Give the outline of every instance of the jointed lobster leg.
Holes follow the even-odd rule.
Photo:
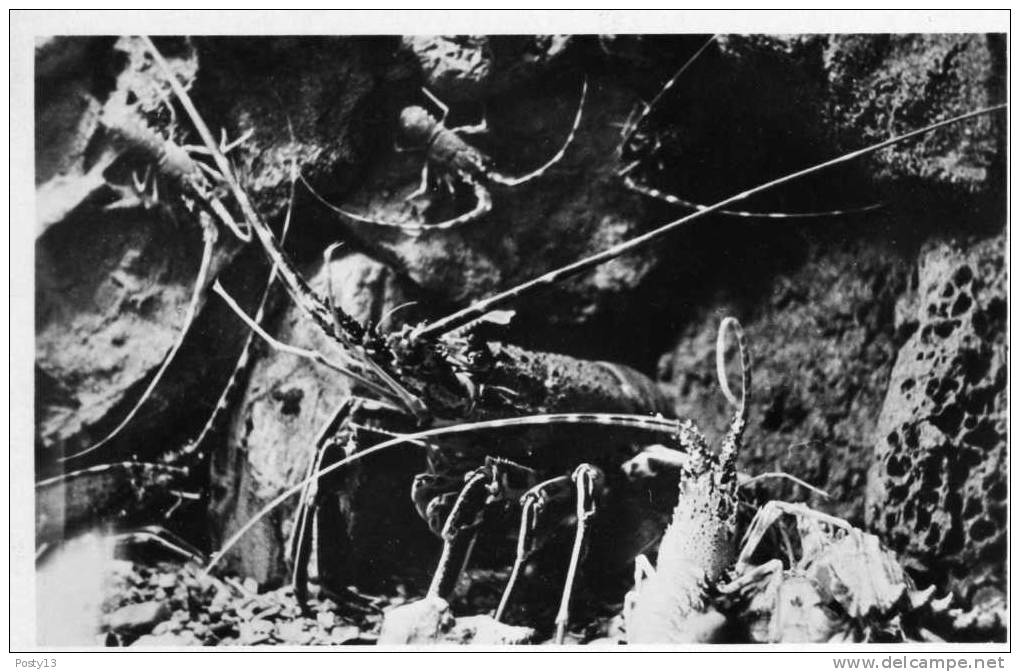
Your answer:
[[[422,93],[434,104],[439,108],[441,113],[438,122],[443,123],[448,115],[449,113],[449,106],[443,102],[434,94],[425,87],[421,87]]]
[[[576,505],[577,525],[573,547],[560,605],[556,618],[556,633],[555,640],[557,644],[563,644],[569,619],[569,609],[572,591],[577,569],[586,546],[591,520],[597,510],[597,503],[605,476],[600,469],[589,464],[581,464],[575,470],[571,477],[576,489]]]
[[[442,554],[427,594],[426,598],[444,597],[452,591],[461,572],[466,564],[474,538],[481,523],[484,510],[494,484],[494,475],[491,469],[482,467],[466,477],[466,482],[458,495],[446,520],[442,533],[444,544]]]
[[[405,197],[405,201],[410,201],[425,194],[428,189],[429,172],[428,171],[428,162],[424,162],[422,168],[420,185],[416,189]]]
[[[524,563],[537,549],[540,544],[537,538],[538,528],[553,501],[564,501],[569,497],[571,481],[569,477],[564,475],[540,483],[527,491],[520,499],[521,509],[521,519],[518,537],[515,561],[495,615],[496,620],[501,621]]]
[[[439,534],[444,541],[444,550],[428,594],[431,597],[443,597],[452,590],[461,571],[466,564],[473,540],[487,506],[493,503],[517,498],[522,489],[534,483],[536,473],[531,469],[505,459],[487,457],[484,465],[465,476],[465,483],[450,506]],[[435,530],[440,508],[445,510],[451,492],[431,499],[426,508],[426,518]],[[412,492],[413,499],[422,500],[421,490],[417,489]],[[420,475],[416,480],[416,486],[421,486],[424,475]],[[420,503],[416,501],[420,511]]]
[[[295,523],[290,538],[290,555],[292,563],[292,582],[296,598],[301,605],[306,604],[308,595],[308,567],[311,555],[312,543],[312,531],[318,500],[320,496],[317,479],[306,478],[306,485],[300,496],[299,504],[294,517]],[[336,446],[332,440],[336,433],[339,424],[354,412],[355,402],[348,398],[330,418],[320,431],[317,438],[315,457],[310,461],[307,477],[317,473],[324,465],[329,449]]]
[[[767,530],[785,514],[795,515],[799,519],[808,519],[850,532],[857,530],[851,524],[844,520],[810,508],[804,504],[775,501],[770,501],[760,508],[746,533],[744,544],[735,564],[736,571],[740,572],[747,568],[750,559],[760,543]]]

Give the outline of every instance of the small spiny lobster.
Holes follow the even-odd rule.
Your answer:
[[[947,618],[954,597],[951,592],[938,599],[934,599],[935,585],[919,591],[893,552],[885,547],[877,536],[866,533],[842,519],[811,509],[804,504],[770,501],[760,508],[748,526],[743,547],[733,567],[731,581],[719,583],[718,592],[740,606],[741,620],[748,622],[751,640],[761,642],[777,642],[944,641],[927,627]],[[777,558],[753,567],[750,562],[767,530],[785,514],[796,518],[800,550],[799,559],[788,549],[788,568]]]
[[[442,231],[452,229],[480,219],[492,210],[493,203],[489,188],[492,184],[508,188],[516,187],[539,177],[561,160],[572,143],[581,122],[587,91],[587,80],[584,80],[576,113],[569,133],[557,152],[538,168],[521,176],[508,176],[496,170],[490,158],[465,140],[463,136],[488,131],[485,120],[476,125],[447,128],[444,123],[449,110],[447,106],[426,89],[421,90],[442,112],[438,119],[423,107],[415,105],[404,108],[399,116],[399,132],[410,144],[399,151],[421,151],[425,154],[419,187],[404,198],[409,201],[426,193],[430,186],[430,165],[438,175],[438,180],[445,185],[450,196],[455,195],[457,179],[471,187],[475,201],[474,207],[463,214],[441,222],[411,224],[372,219],[335,206],[318,193],[307,181],[302,180],[314,197],[332,210],[353,221],[395,228],[413,235],[419,235],[427,231]]]
[[[243,243],[251,241],[251,233],[246,226],[239,225],[222,200],[227,193],[222,190],[225,179],[221,172],[193,158],[193,154],[210,154],[205,146],[182,146],[164,137],[147,125],[134,106],[127,104],[127,94],[122,92],[111,97],[104,106],[98,123],[108,134],[113,150],[106,152],[94,171],[103,170],[123,152],[135,152],[150,165],[145,178],[132,177],[133,184],[129,188],[114,186],[122,194],[121,200],[106,207],[126,207],[139,203],[147,206],[158,199],[158,180],[161,175],[177,185],[188,208],[193,210],[196,203],[200,204],[199,219],[203,237],[203,253],[181,332],[142,394],[116,427],[91,446],[63,459],[74,460],[90,454],[108,444],[128,426],[154,391],[174,360],[194,319],[208,288],[214,250],[218,237],[218,230],[214,221],[219,221]],[[242,143],[250,136],[250,132],[229,143],[224,133],[217,148],[223,156]],[[154,166],[156,176],[152,181],[153,196],[147,196],[150,169]]]

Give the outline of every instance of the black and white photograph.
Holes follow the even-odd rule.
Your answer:
[[[169,11],[120,22],[117,12],[91,14],[78,31],[22,14],[28,78],[12,133],[24,147],[25,214],[11,219],[26,245],[10,251],[25,295],[22,359],[12,349],[12,393],[28,428],[11,439],[12,556],[31,611],[27,650],[353,649],[582,650],[855,650],[1004,645],[1009,641],[1008,265],[1009,11],[967,26],[908,12],[854,31],[850,12],[808,31],[773,11],[757,30],[736,11],[651,23],[636,9],[611,20],[581,11],[550,15],[550,26],[480,12],[477,30],[450,11],[344,31],[357,12],[293,14],[286,24],[231,23],[210,11],[191,31]]]

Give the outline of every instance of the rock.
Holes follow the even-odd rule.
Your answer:
[[[423,599],[387,610],[378,639],[378,645],[420,645],[441,643],[445,637],[455,627],[455,620],[446,601],[439,597],[423,598]]]
[[[378,156],[382,147],[392,148],[391,121],[397,117],[400,103],[393,94],[418,91],[419,82],[412,80],[408,59],[394,56],[399,53],[399,38],[392,36],[373,38],[332,36],[326,37],[275,38],[207,37],[195,39],[202,58],[200,109],[219,114],[233,138],[252,130],[253,134],[231,157],[245,177],[245,185],[260,213],[269,221],[279,220],[285,211],[290,191],[291,162],[295,160],[304,177],[330,195],[346,190],[361,179],[366,163]],[[315,257],[335,239],[335,215],[320,208],[312,211],[326,223],[327,231],[318,233],[322,244],[310,252]],[[303,227],[302,237],[315,236],[314,227]]]
[[[601,637],[587,642],[586,646],[599,647],[613,647],[625,644],[625,640],[621,638],[606,636],[608,637]]]
[[[1005,101],[1004,46],[999,36],[982,34],[906,34],[902,35],[834,35],[827,37],[822,57],[829,85],[829,109],[836,126],[844,131],[844,144],[864,145],[944,119]],[[946,191],[977,193],[1000,190],[1004,176],[1001,117],[987,116],[969,123],[937,132],[917,143],[900,146],[894,151],[880,153],[868,160],[877,170],[876,179],[921,180],[930,187],[937,186]]]
[[[403,37],[403,46],[411,52],[419,63],[428,87],[432,93],[452,103],[481,100],[537,77],[549,68],[552,63],[564,54],[573,37],[568,35],[497,36],[416,36]]]
[[[111,631],[120,632],[134,632],[151,630],[156,624],[169,618],[171,614],[169,607],[165,602],[149,602],[130,604],[119,609],[108,616],[108,627]]]
[[[304,623],[296,621],[290,622],[282,622],[277,625],[277,636],[281,639],[284,644],[306,645],[312,642],[315,636],[314,632],[307,629]]]
[[[153,635],[143,635],[129,645],[132,647],[156,647],[160,648],[167,647],[200,646],[201,642],[190,631],[184,631],[179,634],[173,634],[169,633],[157,636]]]
[[[238,639],[242,645],[254,645],[267,642],[272,639],[275,633],[275,627],[273,623],[269,621],[259,619],[248,622],[244,622],[239,625],[239,632]]]
[[[903,342],[894,367],[875,435],[874,463],[868,482],[868,523],[897,551],[911,556],[941,582],[947,579],[965,594],[984,586],[1004,588],[1008,508],[1007,397],[1007,312],[1005,240],[1000,236],[979,241],[931,242],[919,256],[916,284],[898,307],[898,326]]]
[[[331,628],[329,635],[331,641],[338,644],[342,644],[361,639],[361,632],[358,627],[351,625],[339,625]]]
[[[152,113],[153,133],[173,138],[173,127],[155,121],[164,105],[166,83],[140,52],[138,39],[60,38],[41,45],[37,55],[49,80],[38,87],[36,135],[36,183],[40,232],[36,254],[36,388],[40,390],[35,439],[46,457],[58,457],[90,446],[120,422],[181,332],[200,257],[201,235],[197,217],[178,199],[179,189],[163,184],[161,206],[148,211],[139,206],[105,211],[115,197],[114,185],[129,193],[132,170],[143,172],[151,166],[111,139],[100,123],[101,111],[115,99],[130,96],[140,114]],[[180,390],[186,383],[168,376],[130,430],[170,426],[177,413],[186,414],[188,395]],[[160,40],[172,69],[189,84],[198,65],[194,54],[172,39]],[[210,273],[214,277],[234,252],[228,243],[217,247]],[[83,60],[50,57],[54,54],[87,53]],[[52,465],[42,462],[44,473]]]
[[[116,577],[130,577],[134,572],[134,563],[130,561],[115,559],[110,559],[107,563],[106,569],[108,573]]]
[[[663,179],[674,180],[677,191],[705,204],[731,190],[730,183],[748,185],[821,160],[954,116],[1004,101],[1004,46],[999,38],[982,34],[932,35],[803,35],[728,35],[719,40],[718,50],[708,50],[684,76],[683,95],[671,99],[684,106],[677,118],[667,117],[673,133],[659,152],[668,157],[684,156],[699,169]],[[1004,153],[1000,118],[987,116],[967,124],[948,127],[919,142],[869,156],[854,166],[819,179],[817,188],[832,202],[855,194],[864,204],[869,183],[893,190],[906,183],[958,198],[1001,190]],[[785,138],[784,156],[771,156],[760,140],[781,132]],[[810,210],[808,196],[802,192],[809,179],[786,204],[786,209]],[[722,148],[714,139],[723,128],[739,129]],[[780,194],[755,199],[756,204],[782,203]],[[756,84],[768,80],[768,92]]]
[[[536,634],[533,628],[509,625],[498,621],[487,615],[459,617],[450,632],[444,637],[446,642],[468,645],[486,645],[495,646],[518,645],[532,643]]]
[[[416,645],[439,644],[486,645],[513,645],[531,643],[536,635],[532,628],[504,624],[487,615],[454,618],[446,601],[440,598],[428,597],[386,611],[378,641],[379,645]]]
[[[411,51],[418,61],[425,76],[427,86],[436,95],[451,101],[468,100],[483,93],[492,76],[493,58],[489,44],[490,38],[483,36],[416,36],[403,37],[403,46]]]

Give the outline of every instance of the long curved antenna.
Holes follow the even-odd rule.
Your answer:
[[[718,330],[716,348],[716,371],[723,394],[735,409],[730,426],[719,453],[719,459],[721,467],[720,480],[725,483],[731,483],[735,489],[737,482],[736,461],[749,415],[748,395],[751,382],[751,369],[750,354],[741,325],[734,317],[727,317],[721,322]],[[737,345],[739,361],[741,366],[741,395],[738,401],[729,386],[726,373],[725,351],[726,339],[728,331],[733,331]]]
[[[827,499],[832,497],[828,492],[807,482],[800,478],[784,472],[765,472],[738,481],[738,488],[746,488],[760,481],[772,479],[789,481]]]
[[[746,407],[746,399],[750,383],[750,371],[749,356],[743,331],[739,323],[735,318],[727,317],[721,322],[717,332],[716,349],[716,371],[718,380],[723,393],[729,403],[737,409],[740,414],[744,414]],[[741,395],[738,401],[730,388],[726,371],[726,335],[731,330],[735,333],[741,362]]]
[[[585,77],[582,83],[581,94],[572,126],[563,144],[555,154],[540,167],[526,174],[516,177],[505,176],[497,172],[491,172],[489,178],[492,182],[509,187],[515,187],[538,177],[561,160],[574,139],[581,122],[587,91],[587,78]]]
[[[240,354],[226,385],[220,395],[209,418],[198,435],[184,446],[182,452],[184,456],[192,454],[198,450],[214,429],[229,406],[229,402],[241,378],[241,372],[246,369],[250,361],[255,335],[254,331],[249,330]],[[277,275],[277,265],[273,263],[253,319],[254,323],[261,324],[265,316],[265,310],[270,292]],[[290,193],[284,223],[281,231],[280,244],[284,244],[290,227],[296,184],[296,163],[292,163]]]
[[[672,88],[683,74],[701,55],[705,50],[722,35],[714,34],[707,40],[700,47],[660,89],[650,102],[644,105],[642,110],[633,121],[629,121],[617,150],[622,153],[623,147],[631,140],[643,121],[651,112],[668,90]]]
[[[849,208],[820,211],[792,212],[746,211],[725,209],[716,211],[716,214],[745,218],[760,219],[815,219],[831,217],[839,217],[865,213],[884,208],[886,203],[879,202],[863,206]],[[624,179],[624,185],[627,189],[648,197],[663,201],[671,205],[694,211],[704,210],[708,206],[683,199],[675,195],[667,193],[655,188],[640,184],[629,174],[625,174]]]
[[[462,424],[425,430],[400,436],[380,443],[361,452],[354,454],[318,471],[295,485],[288,488],[269,502],[225,542],[221,549],[214,554],[205,568],[206,573],[212,570],[232,547],[256,524],[284,501],[303,491],[308,483],[316,481],[323,476],[389,448],[405,444],[420,447],[416,441],[442,436],[485,430],[496,430],[515,427],[556,424],[583,424],[633,428],[639,430],[662,433],[671,436],[678,431],[678,422],[661,418],[640,415],[595,413],[583,414],[564,413],[560,414],[544,414]]]
[[[1007,109],[1008,104],[999,104],[960,115],[871,145],[781,177],[726,198],[697,212],[685,216],[601,252],[559,268],[460,310],[416,330],[415,337],[438,336],[525,294],[557,283],[626,253],[640,248],[694,221],[747,198],[801,178],[919,136],[940,128],[967,120]]]
[[[491,196],[483,184],[475,180],[471,181],[475,198],[475,205],[470,211],[451,219],[434,223],[425,223],[413,224],[370,218],[350,211],[333,204],[314,188],[303,175],[299,178],[311,195],[323,205],[341,216],[356,222],[400,230],[410,235],[417,236],[429,231],[438,231],[456,228],[480,218],[492,210],[492,201]]]
[[[164,357],[162,363],[144,391],[128,413],[114,429],[98,442],[89,447],[71,455],[61,458],[58,462],[64,462],[80,458],[97,450],[108,444],[128,426],[155,389],[174,360],[186,337],[194,320],[200,302],[204,294],[217,235],[216,228],[204,213],[200,213],[203,236],[203,250],[201,262],[180,334]]]

